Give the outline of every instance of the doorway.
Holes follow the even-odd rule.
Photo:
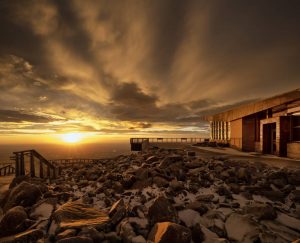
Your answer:
[[[264,124],[263,127],[263,153],[268,154],[276,154],[276,123],[270,123],[268,124]]]

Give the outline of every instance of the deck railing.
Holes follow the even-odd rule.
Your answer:
[[[49,178],[56,178],[60,173],[60,167],[56,166],[51,163],[35,150],[27,150],[23,151],[13,152],[14,156],[11,158],[15,160],[15,171],[16,177],[28,174],[32,177]]]
[[[204,138],[130,138],[130,143],[141,143],[145,142],[154,143],[196,143],[203,142],[208,140],[210,139]]]

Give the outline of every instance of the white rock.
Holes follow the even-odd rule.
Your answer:
[[[39,205],[35,208],[32,211],[30,215],[31,218],[38,219],[49,219],[54,209],[54,206],[51,204],[45,202]]]
[[[232,213],[228,218],[225,223],[225,228],[227,232],[227,235],[229,239],[238,241],[239,242],[252,242],[251,239],[259,234],[259,230],[257,226],[251,221],[247,215],[241,215],[236,213]]]
[[[194,210],[190,209],[184,209],[186,210],[179,211],[178,214],[180,220],[184,222],[187,227],[191,227],[198,223],[200,223],[199,222],[201,218],[198,212]]]

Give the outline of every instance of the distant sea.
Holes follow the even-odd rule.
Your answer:
[[[5,163],[10,161],[9,157],[13,155],[13,152],[25,150],[34,149],[44,156],[47,159],[57,159],[80,158],[97,159],[114,157],[123,154],[131,154],[129,142],[123,142],[121,143],[101,143],[68,145],[62,144],[31,144],[33,145],[25,144],[14,145],[10,144],[4,145],[0,145],[0,163]]]

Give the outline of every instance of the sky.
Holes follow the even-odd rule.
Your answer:
[[[249,1],[231,0],[224,1],[208,0],[183,1],[179,0],[49,0],[0,0],[0,143],[41,142],[58,142],[60,134],[73,133],[80,133],[87,141],[135,136],[178,136],[207,136],[209,127],[207,122],[201,121],[201,117],[223,111],[253,101],[299,88],[300,67],[300,1],[256,0]]]

